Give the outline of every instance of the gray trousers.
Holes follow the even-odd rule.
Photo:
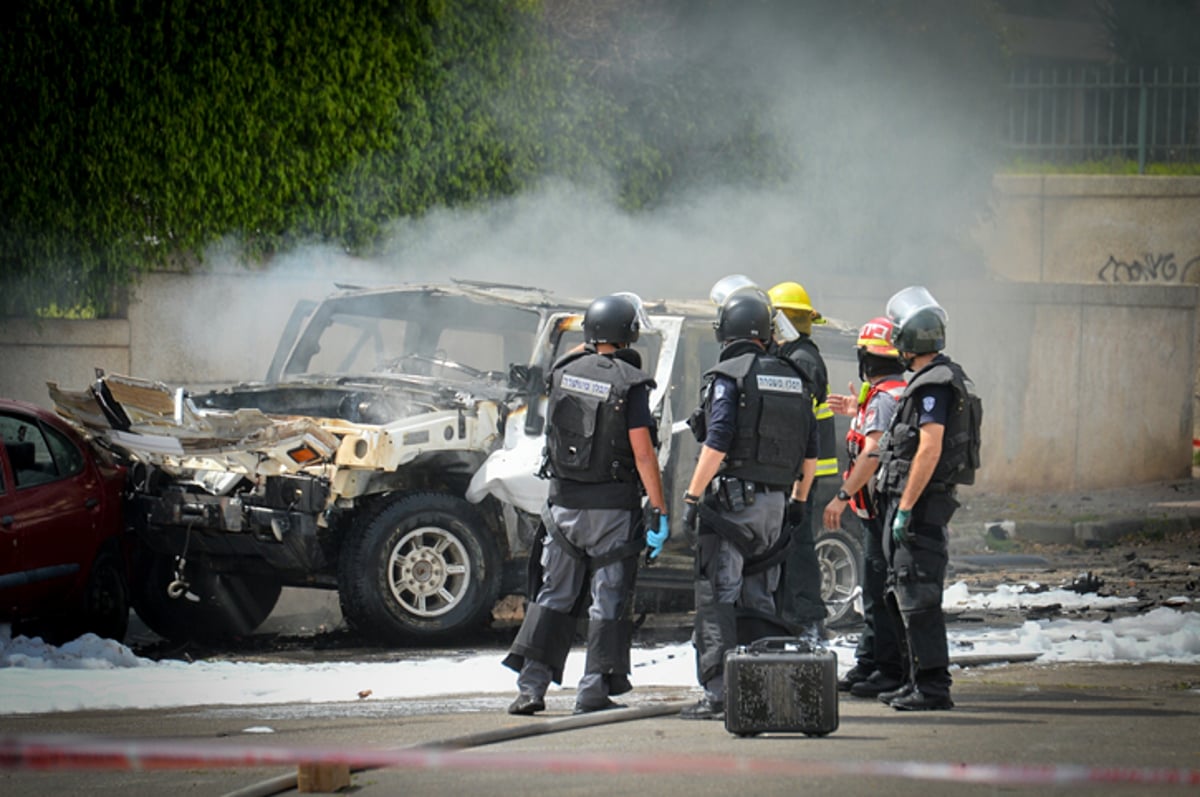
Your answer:
[[[552,518],[568,541],[591,557],[601,556],[627,543],[634,531],[632,522],[636,516],[630,509],[576,509],[550,506]],[[572,611],[583,589],[588,570],[587,562],[570,556],[550,534],[546,535],[541,559],[542,583],[534,602],[550,610],[566,613]],[[624,615],[628,601],[627,559],[594,570],[589,588],[591,601],[588,611],[589,621],[616,620]],[[551,669],[541,662],[527,658],[516,680],[520,693],[543,697],[552,679]],[[578,684],[576,703],[588,706],[603,705],[608,698],[608,684],[601,673],[585,673]]]
[[[714,701],[724,701],[723,656],[737,645],[736,626],[732,619],[735,606],[771,614],[775,612],[774,592],[778,586],[780,569],[778,565],[748,576],[743,575],[744,557],[735,545],[722,538],[708,543],[702,542],[697,551],[697,609],[693,640],[697,653],[697,674],[707,696]],[[786,504],[786,494],[780,491],[758,493],[754,504],[738,512],[721,511],[724,519],[750,531],[755,539],[755,553],[762,553],[777,541],[781,532]]]

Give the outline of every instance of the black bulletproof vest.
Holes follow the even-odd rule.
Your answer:
[[[626,401],[629,389],[638,384],[653,384],[653,380],[641,370],[621,360],[585,350],[565,357],[551,371],[551,388],[548,402],[546,439],[550,471],[555,478],[588,483],[629,482],[637,480],[636,466],[629,440],[626,419]]]
[[[979,443],[982,408],[981,400],[974,393],[973,383],[960,366],[944,355],[940,355],[911,379],[901,399],[892,425],[881,441],[880,450],[879,486],[890,494],[901,494],[919,443],[919,407],[915,395],[923,386],[948,385],[953,391],[953,403],[948,412],[941,455],[930,481],[930,487],[936,490],[945,490],[956,484],[973,484],[976,470],[980,467],[980,447]]]
[[[722,465],[721,474],[782,488],[790,487],[799,473],[812,420],[812,399],[800,373],[791,362],[766,352],[748,352],[720,362],[705,374],[707,385],[718,373],[735,380],[739,391],[737,425],[733,444]],[[711,390],[705,390],[706,414],[711,410]]]

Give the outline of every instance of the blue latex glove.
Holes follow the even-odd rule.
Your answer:
[[[657,528],[648,528],[646,532],[646,540],[649,551],[648,555],[649,559],[653,560],[660,554],[665,543],[669,538],[670,534],[668,516],[664,514],[660,514],[658,520]]]
[[[911,510],[896,509],[892,525],[892,538],[898,544],[907,546],[910,542],[909,528],[911,521]]]

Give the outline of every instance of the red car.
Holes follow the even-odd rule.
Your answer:
[[[0,550],[0,622],[12,623],[14,633],[41,636],[48,641],[62,642],[89,631],[119,641],[124,639],[129,619],[129,550],[122,509],[125,469],[108,458],[105,452],[91,445],[54,413],[26,402],[0,399]]]

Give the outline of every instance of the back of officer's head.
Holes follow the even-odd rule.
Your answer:
[[[946,340],[945,321],[934,309],[921,309],[902,321],[897,327],[895,334],[895,347],[901,352],[919,355],[940,352],[945,348]]]
[[[637,308],[631,300],[623,296],[611,295],[597,298],[589,306],[583,319],[583,330],[586,342],[593,344],[605,343],[617,345],[630,345],[638,340],[640,329]]]
[[[771,307],[761,293],[756,291],[742,291],[731,295],[719,308],[715,329],[717,341],[723,344],[738,340],[756,340],[764,343],[771,338]]]

